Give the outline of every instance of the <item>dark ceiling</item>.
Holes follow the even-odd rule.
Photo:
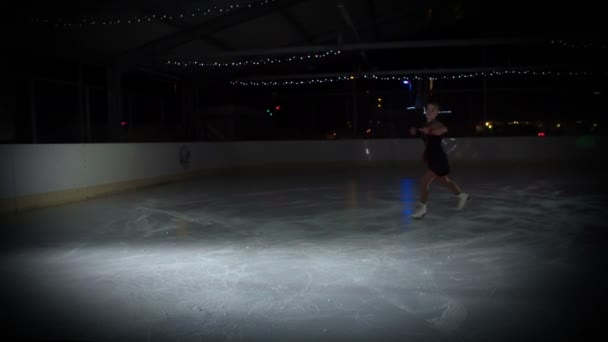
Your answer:
[[[23,1],[13,17],[18,36],[4,31],[13,56],[29,62],[50,58],[103,65],[112,64],[127,68],[142,68],[182,78],[208,75],[243,78],[349,72],[370,72],[427,68],[473,68],[486,66],[539,67],[568,65],[602,67],[606,41],[602,35],[603,20],[599,5],[576,3],[539,2],[450,0],[446,1],[362,0],[244,0],[193,1],[189,0],[158,1],[103,1],[82,1],[78,6],[62,1]],[[262,66],[249,64],[269,59],[286,59],[292,57],[301,59],[285,63]],[[240,66],[194,66],[193,61],[200,63],[246,63]],[[330,55],[312,58],[324,52]]]

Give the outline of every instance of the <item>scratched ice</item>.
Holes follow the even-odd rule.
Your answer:
[[[18,337],[97,340],[282,340],[388,340],[435,341],[512,340],[523,337],[546,339],[575,332],[575,326],[591,318],[594,290],[600,289],[606,268],[599,266],[607,254],[599,246],[606,236],[602,228],[608,201],[605,187],[598,187],[597,176],[580,170],[511,166],[462,167],[454,167],[453,178],[474,198],[464,211],[453,211],[454,199],[438,184],[432,184],[427,217],[417,222],[409,218],[417,199],[417,181],[422,169],[370,169],[272,174],[256,173],[167,185],[61,206],[37,210],[3,218],[2,280],[3,305],[14,327],[10,332]]]

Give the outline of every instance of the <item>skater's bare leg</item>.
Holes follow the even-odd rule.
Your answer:
[[[451,180],[446,176],[441,176],[443,177],[438,177],[438,181],[445,186],[457,197],[458,201],[457,207],[455,208],[459,210],[465,207],[467,201],[471,198],[470,194],[463,193],[457,184]]]
[[[454,195],[458,195],[462,192],[458,185],[446,176],[442,176],[437,178],[439,182],[448,188]]]
[[[429,196],[429,187],[431,183],[436,177],[436,176],[432,171],[428,170],[423,176],[421,179],[420,184],[421,188],[420,189],[420,203],[425,204],[426,204],[427,201]]]
[[[420,219],[424,217],[427,211],[426,207],[426,203],[428,199],[429,193],[429,186],[430,184],[436,176],[432,171],[427,171],[422,177],[420,181],[420,202],[417,204],[415,212],[412,215],[413,218]]]

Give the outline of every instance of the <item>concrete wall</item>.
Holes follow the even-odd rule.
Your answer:
[[[282,166],[303,164],[310,165],[361,165],[388,162],[420,162],[424,145],[419,139],[397,139],[391,140],[287,141],[205,143],[60,144],[0,145],[0,213],[69,202],[140,187],[174,181],[235,168]],[[590,161],[603,158],[600,137],[501,137],[497,138],[468,138],[446,139],[447,149],[457,145],[449,155],[451,162],[507,162]],[[190,152],[190,164],[186,167],[180,163],[180,148],[185,145]]]

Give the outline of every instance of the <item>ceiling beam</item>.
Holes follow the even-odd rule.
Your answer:
[[[281,15],[290,26],[301,35],[306,42],[310,43],[313,41],[314,37],[302,24],[295,19],[293,15],[290,14],[285,8],[278,10]]]
[[[345,6],[342,0],[337,6],[343,19],[348,27],[352,30],[355,36],[357,42],[361,43],[361,40],[359,32],[353,21],[351,16],[348,10]],[[360,50],[360,54],[365,64],[369,67],[371,67],[370,63],[365,50]]]
[[[124,67],[131,64],[136,64],[143,60],[146,60],[164,55],[169,50],[197,39],[202,36],[208,36],[212,34],[270,14],[279,10],[287,8],[307,0],[282,0],[269,3],[263,6],[258,6],[250,8],[242,8],[228,14],[210,19],[198,25],[173,33],[126,51],[110,59],[108,63]]]
[[[541,44],[548,41],[540,38],[507,38],[503,39],[497,38],[491,39],[474,39],[440,40],[404,41],[364,43],[341,45],[318,45],[287,47],[283,48],[259,49],[230,51],[205,54],[202,56],[210,57],[250,56],[281,55],[341,50],[342,52],[351,51],[378,50],[405,49],[433,48],[468,47],[491,46],[528,45]]]
[[[217,48],[221,50],[234,50],[223,42],[209,35],[202,35],[197,38],[207,44]],[[175,28],[182,30],[190,29],[194,26],[179,18],[176,17],[172,18],[164,18],[161,22]],[[145,8],[140,5],[134,10],[144,15],[152,16],[155,12],[149,8]]]
[[[373,0],[369,0],[367,1],[368,5],[368,12],[370,25],[369,26],[371,30],[374,41],[379,41],[381,37],[380,38],[378,23],[376,17],[377,16],[376,11],[376,7]]]

